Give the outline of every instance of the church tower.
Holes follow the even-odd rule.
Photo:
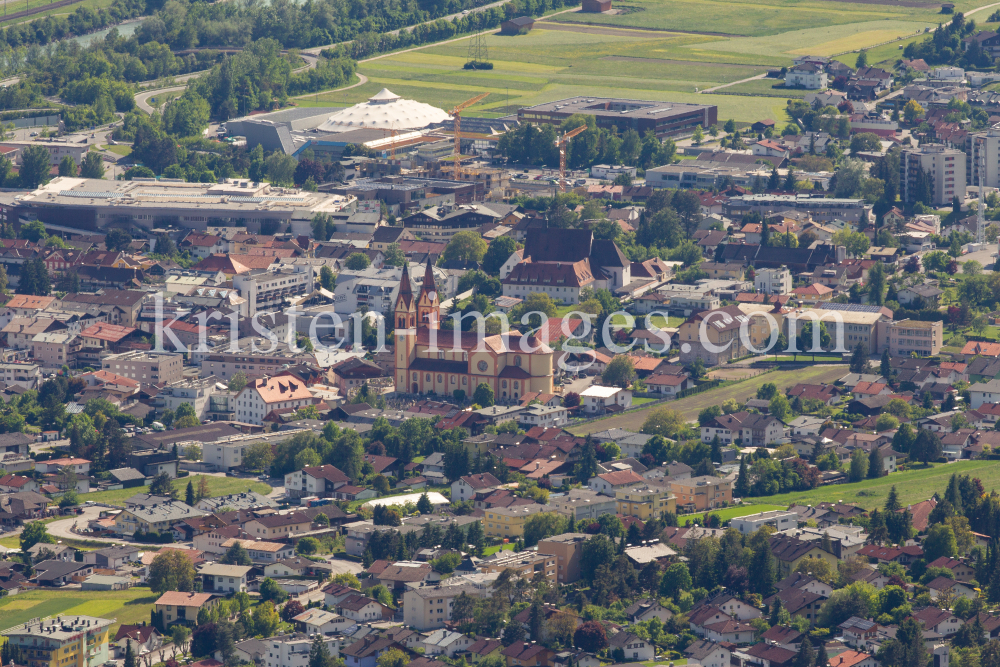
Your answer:
[[[418,301],[416,306],[418,326],[437,329],[440,321],[440,302],[437,291],[431,262],[428,260],[425,270],[425,274]]]
[[[412,291],[412,285],[408,271],[408,264],[404,262],[398,295],[393,314],[394,322],[396,385],[398,391],[419,393],[415,384],[411,387],[407,382],[407,375],[409,367],[415,357],[417,315],[416,300]]]

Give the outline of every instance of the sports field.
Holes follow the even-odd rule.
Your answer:
[[[717,516],[723,522],[733,519],[772,510],[782,510],[787,509],[787,505],[753,504],[745,504],[745,505],[716,510],[709,512],[712,516]],[[697,514],[684,514],[678,516],[679,525],[686,525],[689,521],[693,524],[696,520],[700,522],[703,520],[705,513],[699,513]]]
[[[826,486],[809,491],[746,499],[752,502],[783,505],[798,504],[811,504],[842,501],[871,509],[883,507],[891,487],[895,485],[902,505],[907,505],[927,500],[935,493],[943,494],[952,474],[967,474],[980,479],[985,489],[993,489],[1000,485],[1000,466],[994,461],[961,461],[947,464],[935,464],[930,467],[894,473],[876,480],[868,480],[852,484]]]
[[[0,631],[36,617],[40,618],[60,614],[81,614],[102,617],[115,620],[112,632],[121,624],[139,624],[150,619],[150,611],[159,596],[147,587],[136,587],[123,591],[93,591],[38,589],[0,598]]]
[[[690,396],[661,405],[680,412],[689,421],[695,420],[702,409],[715,405],[720,405],[731,397],[742,403],[756,395],[757,389],[765,383],[773,383],[781,390],[798,383],[831,383],[848,373],[846,365],[824,365],[807,368],[766,373],[750,379]],[[613,428],[620,428],[636,432],[640,431],[643,423],[649,414],[649,410],[638,410],[605,419],[588,422],[581,426],[567,429],[575,435],[584,435]]]

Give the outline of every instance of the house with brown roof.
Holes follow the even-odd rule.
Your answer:
[[[200,610],[214,605],[222,598],[209,593],[166,591],[154,604],[155,612],[160,615],[164,627],[179,622],[195,624]]]
[[[761,667],[790,667],[797,653],[782,647],[766,643],[758,643],[745,650],[744,653],[748,657],[743,660],[744,666]]]
[[[518,641],[508,647],[501,652],[506,660],[507,667],[548,667],[555,653],[542,645],[531,642]]]
[[[256,378],[236,396],[236,407],[234,416],[237,421],[254,424],[262,425],[265,417],[274,410],[289,408],[297,409],[307,406],[318,406],[323,400],[314,395],[308,387],[287,377]]]
[[[925,630],[935,632],[940,635],[947,636],[955,634],[964,623],[961,619],[953,615],[950,611],[941,609],[934,607],[927,607],[912,614],[912,617],[918,621],[923,626]]]
[[[911,515],[911,522],[914,528],[919,532],[926,531],[929,525],[929,515],[936,506],[937,502],[936,498],[931,499],[910,505],[903,509],[897,510],[898,512],[909,511]]]
[[[632,469],[618,471],[600,474],[589,480],[588,484],[589,488],[596,492],[614,497],[617,490],[628,488],[634,485],[641,484],[645,484],[647,480],[633,471]]]
[[[464,476],[452,483],[451,488],[451,498],[453,502],[473,499],[476,494],[501,487],[502,483],[490,473],[477,474]]]
[[[337,603],[335,611],[345,617],[360,623],[368,623],[391,619],[394,614],[394,610],[368,597],[358,594],[352,594]]]

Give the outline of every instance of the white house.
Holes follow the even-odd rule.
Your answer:
[[[971,405],[970,407],[975,410],[985,403],[1000,403],[1000,380],[994,380],[983,383],[976,383],[969,388]]]
[[[464,476],[452,483],[451,488],[451,502],[470,500],[480,491],[486,491],[500,487],[503,483],[490,473],[483,473]]]
[[[354,594],[339,602],[335,610],[343,616],[359,623],[381,622],[384,618],[392,618],[393,610],[370,598],[359,594]]]
[[[771,268],[762,268],[757,270],[755,274],[755,287],[758,293],[776,295],[781,295],[790,294],[792,287],[792,278],[790,270],[787,267],[783,266],[777,269]]]
[[[785,86],[789,88],[820,89],[824,89],[828,87],[828,75],[822,67],[812,63],[803,63],[788,70],[785,79]]]
[[[591,386],[584,391],[580,395],[584,412],[592,414],[598,414],[609,411],[620,411],[630,408],[632,404],[632,390],[616,387]]]
[[[529,429],[535,426],[540,426],[546,428],[560,427],[568,423],[568,409],[560,406],[550,407],[536,404],[530,406],[523,412],[518,415],[518,422]]]
[[[445,655],[450,658],[454,658],[457,653],[465,651],[475,640],[463,634],[445,629],[439,629],[430,633],[421,643],[425,651],[425,655]]]
[[[620,649],[624,654],[625,660],[629,662],[639,662],[653,660],[655,656],[654,646],[651,643],[628,631],[621,631],[608,638],[609,646],[612,652]]]
[[[302,623],[306,629],[306,633],[310,636],[317,634],[325,635],[342,631],[347,628],[356,625],[355,621],[346,618],[335,613],[318,608],[311,608],[293,618],[296,623]]]
[[[254,568],[250,566],[229,565],[218,563],[207,563],[198,571],[203,580],[203,588],[204,592],[223,593],[233,593],[246,591],[248,573]]]

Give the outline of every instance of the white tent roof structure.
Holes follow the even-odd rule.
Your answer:
[[[384,88],[366,102],[357,104],[333,115],[317,129],[322,132],[342,132],[352,130],[369,128],[394,130],[420,129],[446,120],[450,117],[445,111],[427,104],[404,99]]]

